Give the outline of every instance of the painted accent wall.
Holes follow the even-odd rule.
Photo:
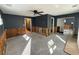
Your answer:
[[[76,34],[78,34],[78,23],[79,17],[79,13],[72,13],[74,14],[69,14],[57,16],[47,15],[49,14],[46,15],[34,17],[32,17],[32,24],[33,26],[44,27],[51,27],[51,19],[50,21],[51,17],[54,17],[55,19],[54,24],[55,22],[54,26],[58,25],[57,24],[57,18],[61,18],[70,16],[75,17],[75,21],[73,22],[75,22],[75,26],[74,26],[76,30],[75,33]],[[26,16],[22,16],[14,15],[6,14],[2,14],[3,21],[4,23],[4,27],[5,29],[12,28],[22,28],[24,25],[23,26],[24,22],[24,18],[26,18]],[[0,27],[2,28],[1,25]]]
[[[53,21],[51,21],[51,17],[55,17],[54,16],[46,14],[47,15],[43,15],[35,17],[32,18],[32,24],[33,26],[42,27],[50,27],[48,28],[52,27],[53,23]]]
[[[3,14],[2,16],[4,24],[4,28],[6,29],[11,28],[22,28],[24,25],[24,18],[27,18],[24,16],[13,15],[7,14]]]
[[[33,26],[42,27],[47,27],[47,15],[43,15],[41,16],[33,17],[32,20],[32,24]]]
[[[4,30],[4,26],[2,24],[0,27],[0,36],[2,34]]]

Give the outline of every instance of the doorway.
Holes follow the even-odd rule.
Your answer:
[[[24,23],[25,21],[25,26],[26,30],[31,32],[32,30],[32,22],[31,18],[25,18]]]
[[[69,18],[65,18],[64,21],[64,34],[68,34],[73,35],[74,33],[75,28],[74,27],[74,22],[75,18],[73,17],[67,17]]]
[[[57,33],[62,33],[63,35],[64,27],[64,19],[62,18],[58,18],[57,21]]]

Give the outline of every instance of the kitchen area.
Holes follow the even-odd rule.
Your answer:
[[[69,54],[76,55],[74,54],[79,54],[78,43],[77,45],[78,33],[77,29],[78,31],[77,27],[78,28],[77,26],[77,22],[75,18],[76,17],[66,17],[62,18],[58,18],[57,21],[57,29],[58,27],[57,33],[60,33],[61,35],[61,33],[65,36],[67,36],[67,38],[64,50],[66,52]]]

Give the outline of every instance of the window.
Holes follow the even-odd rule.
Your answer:
[[[3,20],[2,22],[1,14],[0,16],[0,25],[3,25]]]

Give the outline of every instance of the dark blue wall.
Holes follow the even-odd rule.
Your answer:
[[[0,25],[0,36],[2,34],[4,30],[4,26],[2,25]]]
[[[47,15],[43,15],[41,16],[33,17],[32,20],[32,25],[34,26],[43,27],[47,27]]]
[[[2,14],[3,22],[4,22],[4,26],[5,29],[10,28],[22,28],[24,23],[24,18],[27,18],[24,16],[13,15],[7,14]],[[47,27],[48,25],[48,21],[49,19],[49,23],[50,21],[51,23],[50,18],[54,16],[50,15],[44,15],[42,16],[32,17],[32,25],[34,26],[43,27]],[[79,23],[79,13],[72,13],[74,14],[69,14],[57,16],[55,16],[55,27],[57,23],[57,18],[70,17],[75,17],[75,22],[74,20],[76,32],[76,34],[78,29],[79,25],[78,27]],[[3,27],[3,26],[0,26],[2,29]],[[49,26],[50,26],[50,25],[49,24]],[[1,30],[1,29],[0,28],[0,30]]]
[[[4,24],[4,28],[6,29],[11,28],[22,28],[24,23],[24,20],[25,16],[12,15],[8,14],[3,14],[2,16]]]
[[[43,15],[35,17],[32,18],[32,24],[33,26],[44,27],[51,27],[53,25],[50,25],[54,23],[51,21],[51,17],[55,17],[54,16],[47,14],[45,15]],[[55,22],[56,22],[56,21],[55,20]]]
[[[75,18],[66,18],[65,21],[66,19],[66,24],[71,24],[71,22],[74,22],[75,24]]]

